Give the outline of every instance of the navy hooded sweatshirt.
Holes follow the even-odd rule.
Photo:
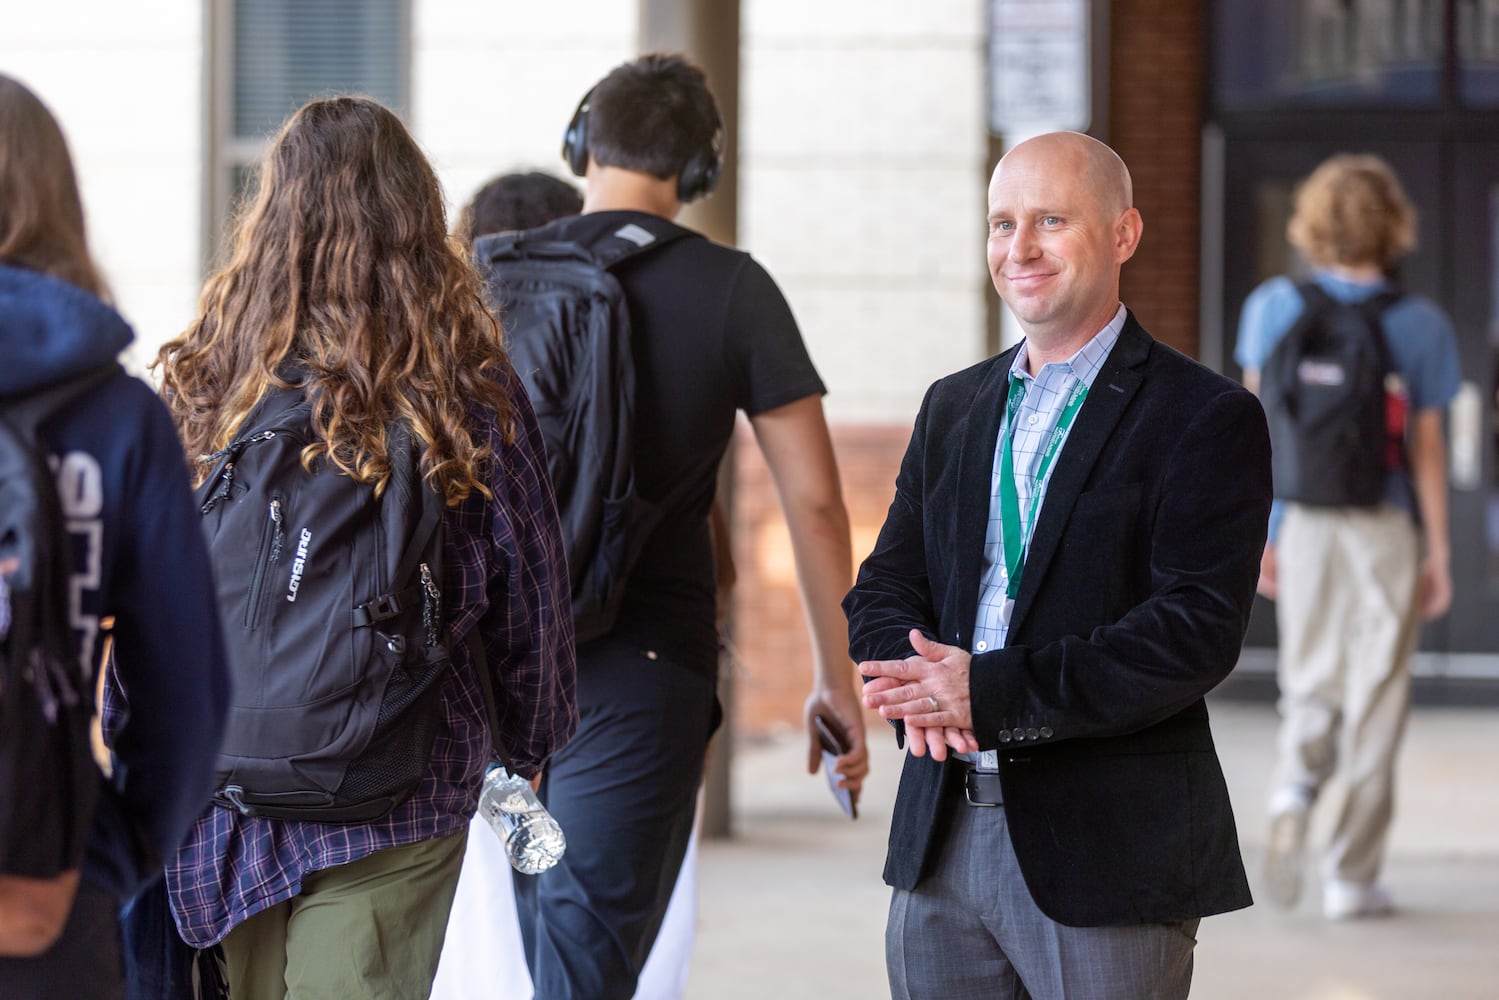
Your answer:
[[[122,372],[71,404],[40,429],[55,469],[72,545],[72,621],[82,654],[98,663],[100,620],[112,615],[116,677],[125,704],[118,725],[112,726],[113,774],[95,817],[84,876],[124,900],[176,846],[210,798],[215,760],[228,704],[229,682],[210,567],[190,489],[182,447],[164,405],[144,383]],[[23,393],[111,362],[133,337],[130,328],[117,312],[83,289],[36,272],[0,265],[0,397]]]

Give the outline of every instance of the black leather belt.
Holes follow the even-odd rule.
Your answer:
[[[998,772],[980,771],[968,768],[965,775],[965,794],[967,802],[974,806],[989,807],[1003,805],[1003,797]]]

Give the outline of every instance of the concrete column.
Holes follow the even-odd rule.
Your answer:
[[[720,110],[725,130],[725,157],[718,185],[712,195],[686,207],[679,221],[721,243],[733,245],[737,242],[737,185],[740,18],[740,0],[639,0],[639,45],[641,52],[662,51],[681,52],[704,69]],[[733,710],[733,671],[725,670],[718,691],[726,718],[714,742],[704,785],[700,835],[719,839],[732,834],[731,781]],[[733,521],[732,449],[720,474],[720,486],[731,525]],[[733,632],[732,615],[727,627]]]
[[[737,185],[740,19],[740,0],[639,0],[639,44],[641,52],[662,51],[681,52],[704,69],[723,118],[726,136],[724,167],[714,195],[686,207],[680,221],[722,243],[733,245],[737,239]]]

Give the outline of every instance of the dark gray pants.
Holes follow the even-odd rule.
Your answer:
[[[580,648],[577,688],[580,721],[576,734],[548,763],[539,795],[564,831],[568,847],[560,864],[539,876],[514,876],[518,919],[537,1000],[629,1000],[658,932],[690,839],[707,742],[713,722],[716,692],[709,678],[659,657],[651,658],[636,644],[605,640]]]
[[[1063,926],[1040,912],[1022,878],[1010,839],[1004,807],[975,807],[960,799],[943,804],[953,815],[934,870],[912,891],[894,890],[886,933],[887,965],[893,1000],[1185,1000],[1190,988],[1197,919],[1180,924],[1082,928]]]

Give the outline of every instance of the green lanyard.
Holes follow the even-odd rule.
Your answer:
[[[1040,490],[1058,450],[1088,391],[1086,383],[1078,379],[1053,431],[1037,467],[1031,502],[1023,533],[1011,449],[1015,420],[1027,390],[1024,380],[1012,375],[1007,398],[1006,423],[1001,459],[1000,488],[1002,537],[1007,576],[1006,597],[1013,601],[1018,593],[1020,578],[1040,499]]]

